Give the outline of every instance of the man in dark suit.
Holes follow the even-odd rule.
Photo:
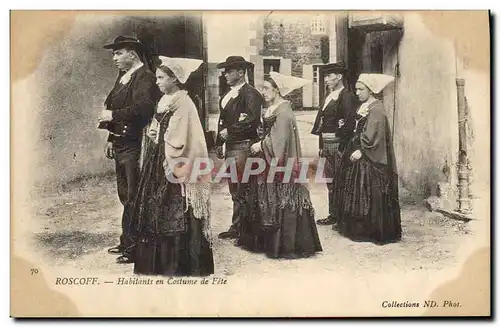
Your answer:
[[[344,86],[345,75],[348,71],[342,62],[341,62],[326,65],[320,68],[324,69],[327,87],[330,91],[323,102],[319,110],[311,133],[319,136],[319,156],[326,158],[325,171],[326,178],[334,178],[340,163],[341,154],[353,133],[353,118],[359,105],[358,101],[355,95]],[[329,208],[329,216],[316,222],[321,225],[331,225],[336,223],[335,207],[333,201],[333,183],[327,183]]]
[[[117,263],[131,263],[134,259],[134,243],[130,228],[131,212],[139,177],[140,163],[143,129],[150,121],[154,114],[155,106],[161,95],[160,91],[157,86],[155,74],[140,59],[146,52],[145,46],[134,37],[118,36],[113,43],[103,47],[113,51],[113,60],[120,72],[113,88],[105,101],[105,108],[99,116],[99,128],[107,129],[109,133],[105,150],[106,156],[111,159],[115,159],[115,163],[117,179],[117,187],[119,198],[124,207],[122,217],[122,232],[119,245],[109,249],[108,253],[120,255],[117,259]]]
[[[224,74],[230,89],[221,97],[220,106],[220,113],[216,143],[216,153],[219,158],[223,158],[222,147],[225,143],[226,150],[225,155],[226,159],[234,158],[236,162],[238,182],[228,182],[233,204],[232,224],[228,231],[219,234],[219,238],[237,238],[239,233],[241,217],[249,212],[247,205],[248,183],[240,183],[245,167],[245,163],[250,151],[251,144],[258,140],[258,130],[261,122],[260,117],[263,99],[260,93],[245,81],[246,70],[255,66],[240,56],[230,56],[223,62],[218,64],[217,68],[224,69]]]

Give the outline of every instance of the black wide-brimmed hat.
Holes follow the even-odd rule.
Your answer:
[[[225,62],[222,62],[216,65],[218,69],[233,68],[253,68],[254,64],[245,60],[242,56],[230,56],[228,57],[227,57]]]
[[[344,74],[349,72],[349,71],[344,63],[345,62],[337,62],[335,63],[330,63],[319,67],[325,72],[323,73],[328,74],[335,73],[338,74]]]
[[[104,48],[107,49],[113,49],[111,50],[121,49],[125,47],[131,47],[138,50],[143,50],[144,52],[147,48],[144,44],[139,41],[136,37],[128,36],[119,36],[114,39],[113,43],[105,45]]]

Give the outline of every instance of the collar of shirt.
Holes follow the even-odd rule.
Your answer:
[[[120,83],[124,85],[125,84],[127,84],[130,80],[132,75],[135,71],[143,66],[143,64],[144,63],[140,62],[139,63],[129,69],[120,79]]]
[[[329,103],[330,101],[334,100],[338,100],[340,93],[344,88],[342,85],[341,87],[329,93],[329,94],[325,100],[322,110],[324,110]]]
[[[234,86],[231,87],[231,91],[235,91],[237,92],[247,83],[245,82],[238,85]]]
[[[222,108],[225,108],[230,99],[237,97],[239,90],[247,83],[244,83],[231,87],[231,89],[224,97],[221,103]]]

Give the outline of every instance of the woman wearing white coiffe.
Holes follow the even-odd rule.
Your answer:
[[[214,273],[213,255],[211,245],[210,210],[210,174],[206,174],[192,181],[190,174],[196,162],[208,163],[208,153],[202,126],[195,105],[183,87],[192,72],[196,71],[202,64],[201,60],[182,58],[172,58],[160,56],[156,73],[158,86],[164,95],[160,100],[152,123],[148,131],[150,142],[145,152],[140,184],[134,208],[134,228],[137,240],[134,272],[138,274],[152,274],[186,276],[205,276]]]
[[[263,120],[264,131],[261,141],[250,146],[253,154],[263,157],[266,166],[262,175],[258,176],[258,182],[253,184],[254,201],[248,220],[242,222],[240,237],[238,241],[240,245],[254,251],[265,252],[270,258],[296,258],[310,256],[322,250],[314,218],[314,212],[307,187],[295,180],[300,176],[300,167],[298,163],[301,156],[301,147],[297,124],[292,110],[291,103],[283,98],[290,92],[312,82],[304,79],[271,72],[270,77],[264,82],[262,90],[264,99],[269,106],[264,115]],[[294,164],[288,181],[283,179],[287,174],[278,173],[269,178],[273,174],[269,168],[275,164],[281,167],[287,166],[288,161]]]
[[[395,78],[391,76],[380,74],[361,74],[356,84],[356,94],[362,103],[355,118],[355,124],[354,136],[347,145],[342,156],[341,165],[336,181],[334,198],[337,210],[338,222],[336,228],[343,235],[355,241],[368,241],[378,244],[382,244],[399,241],[401,237],[401,221],[398,194],[398,180],[391,131],[382,101],[376,97]]]

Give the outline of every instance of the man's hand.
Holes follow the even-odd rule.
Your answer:
[[[219,134],[222,139],[226,140],[228,135],[228,133],[227,129],[223,129]]]
[[[362,152],[359,150],[357,150],[353,152],[350,157],[350,160],[354,162],[355,161],[359,160],[362,156]]]
[[[318,157],[319,155],[319,157],[323,157],[324,152],[323,149],[319,149]]]
[[[102,110],[98,117],[99,122],[113,121],[112,120],[112,111],[108,110]]]
[[[114,145],[110,142],[109,141],[106,145],[105,150],[105,156],[109,159],[114,159],[115,154],[113,146]]]
[[[215,151],[217,156],[219,159],[223,159],[224,157],[223,149],[221,145],[220,147],[219,145],[215,147]]]
[[[242,121],[246,119],[248,116],[246,113],[241,113],[239,117],[238,121]]]

